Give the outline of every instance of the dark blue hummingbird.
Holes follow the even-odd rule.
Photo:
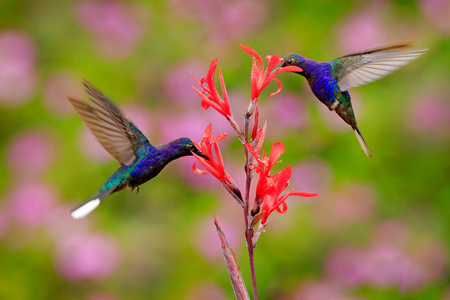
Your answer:
[[[407,49],[411,43],[401,43],[378,48],[368,51],[342,56],[334,59],[328,62],[321,62],[305,58],[297,54],[288,54],[282,61],[279,68],[292,65],[300,67],[303,71],[298,73],[306,78],[312,91],[317,98],[332,111],[334,110],[342,119],[352,127],[362,148],[368,157],[372,156],[365,142],[357,125],[351,102],[350,95],[347,90],[379,79],[387,75],[412,61],[424,53],[428,49]]]
[[[83,83],[91,101],[90,105],[84,101],[68,97],[68,99],[101,145],[116,159],[120,162],[121,166],[106,182],[99,191],[83,204],[71,212],[73,219],[79,219],[84,217],[95,209],[105,197],[112,193],[127,188],[133,189],[148,181],[158,175],[165,166],[170,162],[181,157],[196,154],[207,159],[209,158],[199,150],[190,139],[185,137],[176,139],[166,144],[153,146],[135,125],[124,117],[118,108],[100,92],[84,79]]]

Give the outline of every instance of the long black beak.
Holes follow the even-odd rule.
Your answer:
[[[191,152],[196,154],[197,155],[209,161],[210,160],[209,157],[202,152],[196,147],[195,148],[191,150]]]
[[[271,75],[276,71],[282,68],[282,63],[278,64],[269,74],[269,77]]]

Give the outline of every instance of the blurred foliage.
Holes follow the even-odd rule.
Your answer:
[[[288,200],[288,214],[274,216],[256,249],[256,268],[260,299],[311,299],[314,288],[321,293],[328,290],[338,299],[445,299],[449,298],[450,196],[450,102],[450,21],[441,15],[449,11],[448,1],[336,1],[332,0],[310,1],[205,1],[195,0],[177,1],[9,1],[0,1],[0,41],[5,33],[24,37],[31,42],[31,68],[26,74],[32,82],[29,94],[19,101],[9,100],[6,91],[24,89],[23,76],[12,82],[0,71],[0,104],[0,194],[0,299],[232,299],[233,295],[214,231],[212,215],[216,214],[239,257],[241,268],[250,290],[250,276],[243,235],[242,211],[221,189],[220,184],[191,172],[192,158],[172,163],[155,179],[141,187],[139,194],[125,191],[112,195],[86,220],[70,220],[69,210],[95,192],[119,165],[86,145],[96,141],[83,138],[85,128],[78,116],[61,102],[68,101],[61,94],[73,92],[67,85],[79,84],[75,95],[82,95],[81,78],[86,78],[112,98],[119,107],[134,106],[147,113],[150,121],[148,138],[154,145],[168,141],[166,127],[171,126],[181,135],[190,134],[192,129],[175,122],[188,113],[205,128],[210,121],[215,125],[222,116],[203,111],[190,88],[194,83],[189,73],[203,77],[212,58],[218,57],[232,102],[235,119],[240,120],[249,100],[251,60],[238,46],[242,43],[250,46],[262,55],[296,52],[313,59],[326,60],[385,42],[416,39],[416,47],[431,48],[422,57],[384,79],[351,91],[359,126],[374,157],[365,157],[350,129],[316,100],[301,77],[282,73],[283,93],[272,98],[262,97],[261,110],[268,123],[267,149],[275,140],[287,144],[282,165],[300,169],[292,188],[321,194],[313,201],[299,205],[295,198]],[[341,274],[331,271],[334,252],[348,247],[379,264],[379,274],[350,283],[354,270],[345,270],[346,263],[335,259]],[[297,128],[281,127],[275,112],[284,94],[297,96],[306,125]],[[225,163],[231,174],[243,173],[243,152],[236,141],[223,145]],[[42,160],[49,163],[42,167],[34,147],[13,148],[14,143],[29,132],[44,141]],[[54,199],[47,204],[48,194],[31,189],[25,196],[19,192],[35,182],[45,186]],[[184,83],[170,77],[187,64],[194,64],[198,70],[185,71]],[[0,68],[8,62],[8,55],[2,55],[5,45],[0,47]],[[66,77],[50,88],[50,82],[61,74]],[[170,92],[187,91],[175,100]],[[379,248],[388,249],[380,258],[376,253]],[[376,275],[386,278],[386,282],[376,282]],[[243,174],[238,174],[236,180],[241,187]],[[78,273],[72,273],[83,264],[87,266]],[[28,162],[37,164],[36,172],[29,166]],[[202,130],[196,130],[195,137],[203,136]]]

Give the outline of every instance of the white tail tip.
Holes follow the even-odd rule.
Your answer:
[[[359,142],[361,147],[365,153],[368,157],[372,157],[371,153],[366,144],[363,138],[356,128],[355,127],[354,131]]]
[[[99,198],[97,198],[87,202],[78,208],[72,211],[71,214],[72,218],[77,219],[81,219],[88,215],[90,213],[96,208],[99,206],[100,202],[101,202]]]

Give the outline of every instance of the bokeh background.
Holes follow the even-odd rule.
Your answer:
[[[313,200],[290,198],[286,215],[274,214],[255,251],[260,299],[344,300],[383,299],[450,299],[449,255],[450,239],[450,2],[446,0],[312,1],[210,0],[128,1],[66,1],[48,0],[36,1],[2,0],[0,8],[0,299],[75,299],[98,300],[142,299],[234,299],[211,219],[215,213],[237,254],[249,290],[250,284],[241,210],[210,175],[196,175],[191,170],[193,158],[183,158],[169,165],[157,178],[141,187],[139,195],[126,190],[110,196],[89,218],[73,221],[68,212],[95,192],[119,165],[97,144],[66,99],[67,95],[84,97],[80,79],[85,77],[113,100],[155,145],[180,136],[189,136],[198,143],[208,122],[213,122],[214,133],[228,132],[231,136],[221,144],[227,169],[243,189],[243,151],[220,114],[203,110],[191,86],[195,83],[189,74],[204,77],[211,59],[218,57],[227,85],[235,117],[238,123],[249,102],[251,58],[239,48],[240,42],[250,46],[263,55],[296,52],[317,60],[325,60],[387,42],[415,40],[417,47],[431,48],[423,56],[387,78],[351,91],[359,125],[374,158],[366,158],[350,128],[314,98],[302,77],[292,74],[278,75],[284,86],[282,93],[269,99],[276,86],[273,82],[261,97],[261,120],[268,120],[267,149],[275,140],[287,144],[281,167],[293,166],[292,188],[321,194]]]

